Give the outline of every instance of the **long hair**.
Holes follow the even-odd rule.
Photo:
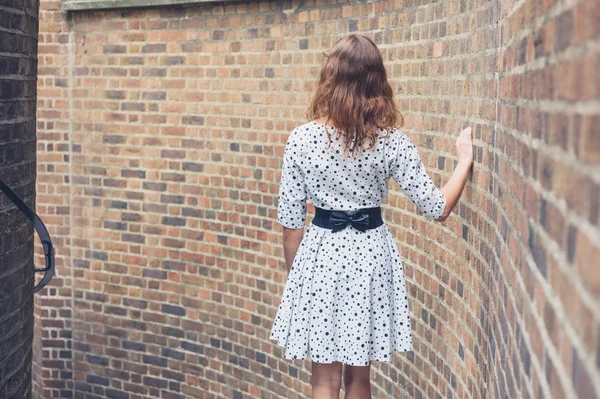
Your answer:
[[[392,129],[403,125],[404,120],[393,98],[393,91],[388,81],[381,53],[374,42],[364,35],[352,34],[339,40],[329,52],[324,54],[326,59],[321,69],[316,91],[307,113],[309,119],[317,119],[327,116],[327,122],[331,121],[336,128],[336,133],[344,139],[344,154],[358,155],[365,149],[372,149],[380,136],[380,129],[384,129],[384,133]],[[331,143],[331,133],[326,129],[329,143]]]

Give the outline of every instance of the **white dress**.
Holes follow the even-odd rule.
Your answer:
[[[393,237],[384,221],[382,226],[362,232],[350,226],[338,232],[309,224],[294,259],[271,330],[270,338],[283,347],[285,359],[308,359],[320,363],[340,362],[351,365],[366,366],[372,360],[390,362],[392,351],[413,351],[412,333],[402,261]],[[289,136],[284,153],[278,205],[278,223],[290,228],[304,228],[306,217],[306,197],[317,207],[344,211],[380,206],[387,193],[388,179],[392,177],[427,218],[434,219],[440,217],[445,207],[445,198],[427,174],[416,149],[408,137],[398,129],[393,130],[388,137],[379,139],[375,147],[366,151],[356,160],[343,158],[339,140],[335,140],[335,128],[311,122],[295,128]],[[335,147],[328,149],[325,129],[330,129]]]

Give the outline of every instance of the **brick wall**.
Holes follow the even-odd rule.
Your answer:
[[[0,15],[0,91],[0,179],[8,185],[32,207],[35,203],[36,158],[35,149],[36,64],[38,23],[37,19],[38,5],[35,1],[4,1]],[[34,322],[33,313],[33,257],[34,239],[32,225],[4,194],[0,193],[0,398],[31,398],[32,368],[32,346]]]
[[[69,35],[66,14],[59,12],[59,1],[41,1],[39,16],[38,61],[37,146],[37,164],[38,176],[37,183],[38,213],[43,219],[52,237],[54,247],[56,273],[51,283],[35,296],[35,324],[33,374],[33,391],[36,398],[73,397],[74,378],[73,369],[72,312],[73,308],[71,246],[78,241],[77,236],[71,236],[70,221],[75,208],[71,208],[71,177],[70,150],[77,144],[71,142],[70,128],[71,124],[70,87],[67,83],[72,71],[69,65]]]
[[[58,1],[43,1],[40,41],[39,115],[39,197],[47,217],[53,219],[54,238],[61,241],[56,290],[40,300],[41,335],[50,339],[37,360],[49,360],[39,386],[45,397],[62,397],[74,388],[78,397],[141,397],[296,398],[309,396],[310,362],[283,360],[282,350],[266,339],[287,277],[282,256],[280,227],[274,222],[282,151],[289,132],[303,121],[323,51],[348,32],[368,33],[380,46],[407,124],[405,130],[416,143],[432,177],[440,184],[448,180],[455,163],[454,135],[467,124],[474,128],[476,164],[466,191],[453,216],[442,225],[425,222],[393,183],[384,214],[404,257],[413,320],[415,352],[395,355],[393,364],[377,364],[373,371],[373,397],[456,398],[548,397],[589,398],[600,394],[600,278],[592,268],[599,242],[598,211],[600,148],[592,136],[598,117],[598,37],[596,9],[581,1],[451,1],[447,2],[395,1],[268,1],[115,11],[61,14]]]

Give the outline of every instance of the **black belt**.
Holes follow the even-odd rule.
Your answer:
[[[381,207],[364,208],[353,211],[329,210],[323,209],[315,206],[316,213],[311,223],[322,228],[330,229],[334,232],[340,231],[349,226],[351,226],[362,232],[379,227],[384,223],[381,214]]]

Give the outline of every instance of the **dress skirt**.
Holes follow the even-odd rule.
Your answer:
[[[270,338],[283,347],[285,359],[308,359],[320,363],[342,362],[349,365],[366,366],[372,360],[390,362],[393,351],[404,352],[413,350],[412,334],[406,286],[401,258],[393,236],[385,223],[379,227],[362,232],[351,227],[335,232],[311,224],[307,228],[292,265],[272,327]]]

